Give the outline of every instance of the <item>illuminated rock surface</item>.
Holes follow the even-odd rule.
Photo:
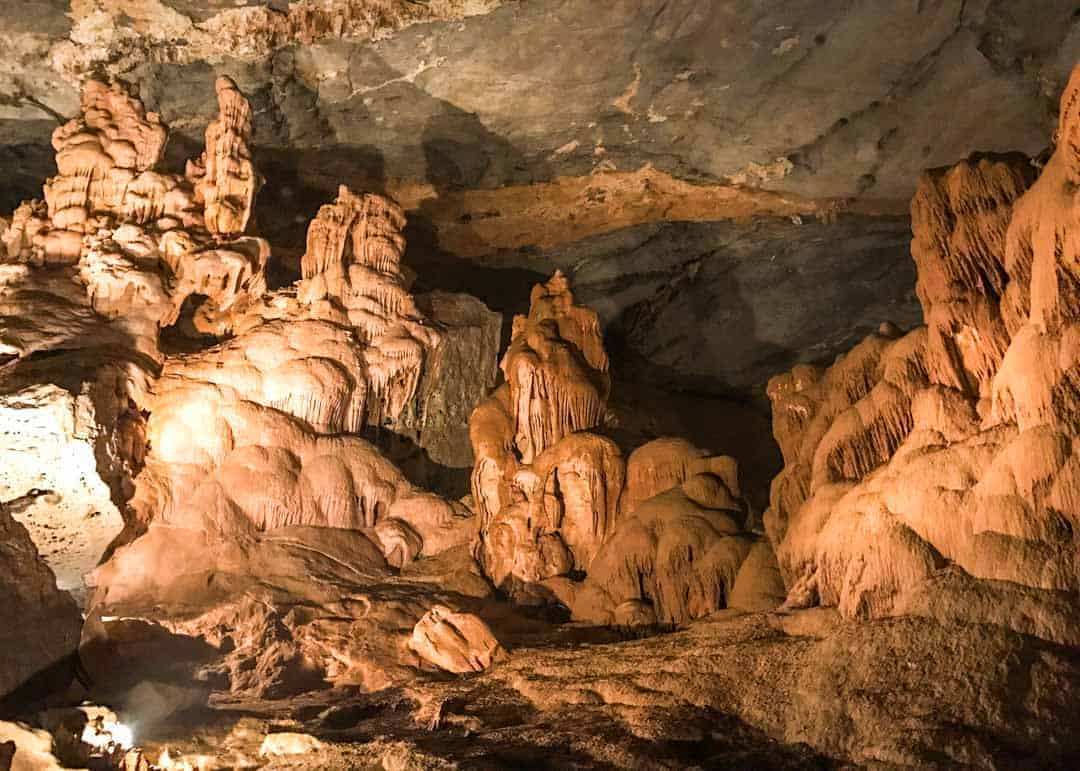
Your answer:
[[[35,30],[0,9],[0,36],[12,51],[0,68],[0,160],[12,168],[0,234],[0,604],[1,764],[153,768],[736,767],[1071,767],[1080,753],[1080,575],[1074,445],[1077,419],[1075,192],[1080,181],[1080,68],[1064,91],[1051,152],[1038,155],[1077,36],[1069,15],[1050,0],[1027,20],[999,3],[919,3],[909,8],[626,5],[471,2],[108,3],[36,4]],[[33,165],[49,133],[54,170]],[[992,151],[923,173],[980,145]]]
[[[873,617],[912,612],[949,620],[989,621],[1070,645],[1080,644],[1076,619],[1080,574],[1072,448],[1078,425],[1074,392],[1076,363],[1070,342],[1079,315],[1071,248],[1076,209],[1070,181],[1080,166],[1073,135],[1080,125],[1078,68],[1062,98],[1057,147],[1039,175],[1023,157],[978,157],[924,175],[912,206],[913,248],[928,325],[897,339],[890,333],[871,337],[827,370],[799,368],[770,382],[777,436],[788,464],[773,485],[772,507],[766,519],[790,593],[788,605],[833,604],[847,617]],[[991,597],[992,609],[971,595]]]
[[[410,649],[426,661],[444,670],[455,673],[479,672],[486,669],[495,661],[506,656],[505,652],[483,621],[474,615],[455,613],[444,606],[435,606],[418,622],[409,641]]]

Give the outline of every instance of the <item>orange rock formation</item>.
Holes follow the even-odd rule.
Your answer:
[[[250,105],[229,77],[218,77],[215,86],[219,107],[219,117],[209,125],[206,131],[206,148],[199,161],[189,161],[185,175],[194,182],[196,202],[203,205],[206,229],[216,236],[238,235],[245,231],[250,216],[254,198],[261,181],[252,161],[248,144],[252,137],[253,129]]]
[[[874,334],[827,370],[802,366],[769,382],[776,431],[786,468],[774,482],[766,521],[789,592],[788,605],[833,604],[846,616],[877,616],[908,612],[1002,624],[1051,639],[1076,642],[1070,619],[1080,585],[1080,550],[1075,449],[1080,434],[1076,334],[1080,327],[1080,302],[1075,239],[1077,213],[1074,190],[1080,165],[1080,71],[1077,67],[1063,97],[1056,149],[1036,181],[1035,168],[1022,156],[981,156],[924,175],[912,205],[913,250],[927,325],[899,339]],[[971,603],[972,579],[980,582],[989,603]]]
[[[595,312],[575,304],[566,279],[558,272],[549,282],[533,288],[529,315],[515,318],[511,342],[501,364],[507,381],[474,411],[470,424],[474,451],[473,498],[482,523],[477,553],[491,582],[521,596],[554,595],[579,618],[594,622],[638,625],[685,622],[724,607],[755,537],[744,530],[747,511],[740,494],[735,460],[712,456],[683,440],[663,437],[634,450],[627,462],[616,442],[601,435],[610,385],[608,362]]]
[[[132,348],[160,363],[160,373],[145,369],[117,385],[113,412],[136,417],[121,464],[134,483],[126,514],[130,537],[157,523],[229,539],[294,525],[369,529],[387,518],[397,499],[411,502],[379,531],[387,553],[398,565],[469,540],[468,512],[435,496],[422,496],[376,448],[356,435],[366,426],[394,420],[412,403],[426,358],[440,343],[440,334],[415,306],[401,271],[403,213],[396,204],[376,195],[356,195],[343,186],[336,202],[323,208],[312,223],[300,286],[268,294],[264,272],[271,252],[265,239],[244,235],[260,180],[251,157],[252,119],[248,102],[228,77],[216,82],[219,114],[206,130],[206,149],[182,176],[159,171],[168,129],[122,83],[86,82],[81,114],[54,132],[59,174],[45,184],[44,202],[24,202],[3,232],[7,263],[2,295],[16,298],[16,309],[47,285],[57,309],[50,322],[4,332],[4,347],[15,359],[100,327],[116,331],[119,357]],[[224,340],[192,353],[165,355],[159,344],[160,330],[172,326]],[[61,312],[60,301],[94,312]]]
[[[444,670],[455,673],[479,672],[506,655],[504,650],[485,623],[475,615],[455,612],[444,606],[436,605],[417,623],[409,640],[409,648],[426,661]]]

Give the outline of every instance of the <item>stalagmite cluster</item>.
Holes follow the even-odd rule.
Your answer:
[[[245,233],[261,179],[251,160],[251,108],[231,79],[217,79],[218,115],[206,131],[206,151],[179,176],[160,169],[167,129],[123,84],[87,81],[80,115],[54,132],[59,174],[45,184],[45,202],[24,202],[2,234],[5,248],[0,299],[5,377],[0,403],[5,426],[3,496],[12,499],[40,486],[20,508],[45,556],[67,587],[77,589],[103,555],[112,557],[88,576],[97,608],[162,608],[166,617],[190,616],[203,632],[225,615],[251,632],[235,653],[232,689],[268,693],[308,688],[328,678],[378,687],[410,671],[400,645],[433,603],[459,605],[461,597],[419,589],[406,608],[380,596],[383,632],[354,652],[349,641],[356,611],[338,607],[282,628],[276,602],[332,605],[331,593],[297,585],[295,577],[323,569],[338,588],[380,581],[418,559],[465,548],[475,535],[474,519],[464,506],[418,489],[361,434],[370,426],[407,424],[421,434],[424,409],[416,404],[427,363],[445,369],[470,348],[473,309],[449,297],[427,302],[451,321],[446,335],[420,311],[402,275],[404,213],[381,196],[342,191],[312,222],[299,284],[268,293],[265,272],[271,249],[265,240]],[[316,553],[326,566],[305,565],[291,550]],[[64,371],[57,387],[39,383]],[[239,596],[261,597],[253,607],[238,601]],[[450,355],[438,354],[442,340],[450,339]],[[27,444],[41,448],[36,458],[24,452]],[[428,381],[422,407],[433,402]]]
[[[565,277],[557,272],[550,281],[533,289],[529,314],[514,319],[512,339],[501,365],[507,381],[474,411],[470,424],[474,453],[473,498],[482,522],[478,555],[489,580],[519,597],[555,597],[582,620],[631,626],[687,622],[726,606],[740,568],[755,539],[746,529],[747,508],[741,497],[734,458],[711,456],[682,439],[659,438],[638,448],[626,459],[617,443],[603,434],[607,400],[611,387],[606,354],[595,312],[576,304]]]
[[[400,275],[403,216],[397,205],[375,195],[356,196],[343,187],[337,202],[324,208],[312,224],[300,287],[271,295],[266,292],[267,241],[244,235],[260,180],[251,158],[252,119],[249,104],[229,78],[216,82],[219,116],[206,130],[206,150],[181,176],[159,170],[168,130],[123,84],[87,81],[80,115],[53,133],[59,174],[45,184],[45,203],[23,203],[3,235],[10,265],[72,267],[74,274],[58,274],[62,282],[82,284],[89,307],[119,333],[124,347],[149,356],[163,366],[151,388],[125,389],[145,427],[145,439],[134,445],[136,482],[127,525],[135,533],[157,521],[225,534],[297,524],[371,527],[401,493],[411,489],[399,472],[372,447],[356,436],[365,426],[396,418],[414,397],[426,354],[437,347],[440,337],[418,310]],[[177,324],[183,332],[229,338],[195,353],[167,355],[158,343],[160,329]],[[60,336],[79,327],[71,323],[53,333],[6,334],[12,355],[25,356],[47,343],[34,338]],[[13,272],[4,289],[17,287],[24,274]]]
[[[776,434],[786,465],[773,484],[767,524],[789,592],[788,605],[836,604],[843,615],[867,617],[916,612],[943,618],[1000,623],[1028,633],[1075,644],[1079,640],[1075,612],[1080,580],[1076,450],[1080,429],[1074,336],[1080,331],[1080,280],[1076,268],[1077,203],[1073,191],[1080,176],[1080,67],[1063,95],[1055,150],[1036,180],[1036,168],[1022,156],[975,156],[952,167],[926,172],[912,204],[913,253],[919,272],[918,290],[928,325],[897,339],[891,333],[871,336],[827,370],[802,366],[769,382]],[[989,605],[970,602],[976,590],[995,598]]]
[[[228,78],[220,78],[217,85],[220,115],[207,132],[207,151],[200,163],[189,163],[186,177],[160,170],[168,129],[122,84],[89,80],[83,89],[80,115],[55,130],[53,137],[58,174],[44,184],[44,203],[30,200],[19,207],[2,237],[10,260],[35,265],[75,265],[93,310],[121,325],[143,353],[156,354],[156,328],[175,324],[187,299],[201,297],[195,327],[217,335],[229,328],[228,315],[266,290],[262,273],[270,250],[264,240],[242,237],[258,182],[250,161],[251,118],[247,102]]]
[[[16,756],[6,736],[71,765],[146,769],[212,767],[162,751],[155,767],[133,738],[230,715],[213,739],[236,755],[217,765],[248,768],[280,755],[334,768],[343,742],[368,746],[373,724],[436,744],[442,736],[478,757],[495,731],[527,732],[563,721],[612,737],[610,765],[642,765],[624,746],[716,748],[718,712],[747,718],[748,741],[815,742],[799,760],[988,765],[1003,746],[1054,760],[1080,751],[1080,731],[1062,723],[1080,689],[1080,184],[1080,65],[1063,96],[1054,150],[1044,165],[1023,154],[982,154],[923,174],[911,205],[912,248],[925,324],[905,332],[886,322],[829,366],[800,364],[768,381],[774,434],[783,462],[762,517],[751,503],[763,489],[735,460],[661,429],[664,405],[642,409],[616,388],[599,314],[579,301],[561,270],[532,288],[528,313],[515,316],[500,360],[501,316],[468,295],[414,293],[405,260],[405,210],[387,196],[342,185],[309,223],[296,282],[270,289],[271,242],[249,231],[262,178],[255,165],[253,109],[234,81],[221,76],[203,151],[179,174],[165,169],[166,125],[123,83],[86,80],[77,116],[54,131],[57,173],[0,228],[0,718],[33,712],[40,730],[0,721],[0,770]],[[388,753],[340,766],[412,767]],[[109,706],[46,710],[89,697]],[[968,688],[960,702],[931,693],[946,688]]]
[[[251,110],[247,100],[230,79],[223,77],[217,79],[215,87],[219,108],[219,117],[208,126],[206,133],[206,148],[200,159],[188,162],[186,175],[194,184],[195,202],[204,206],[206,229],[216,236],[228,236],[240,234],[246,230],[256,192],[261,182],[252,160],[249,146],[253,132]]]
[[[253,526],[257,531],[296,524],[342,527],[374,527],[395,500],[413,490],[399,471],[372,446],[356,436],[366,426],[396,419],[415,396],[425,358],[440,342],[439,333],[425,321],[404,286],[400,268],[403,217],[396,205],[376,195],[357,196],[343,186],[336,203],[323,207],[309,228],[308,249],[302,261],[304,276],[296,291],[269,295],[234,322],[239,334],[215,347],[192,354],[168,358],[149,408],[148,437],[152,448],[132,506],[141,522],[149,522],[156,512],[165,521],[229,532]],[[194,436],[187,428],[193,424],[213,427]]]

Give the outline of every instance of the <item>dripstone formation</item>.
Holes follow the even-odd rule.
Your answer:
[[[871,617],[913,612],[947,620],[989,621],[1070,645],[1080,644],[1075,601],[1080,575],[1074,444],[1078,428],[1075,394],[1078,362],[1070,342],[1080,313],[1080,296],[1071,253],[1075,215],[1075,181],[1080,159],[1074,137],[1080,125],[1080,72],[1076,71],[1062,99],[1056,149],[1040,174],[1026,156],[979,156],[924,174],[912,204],[913,253],[919,272],[918,289],[928,324],[901,337],[891,329],[870,337],[829,369],[801,367],[770,381],[776,432],[787,465],[773,485],[772,504],[766,519],[790,593],[788,605],[835,604],[845,617]]]
[[[86,81],[79,114],[53,132],[58,174],[3,223],[0,268],[0,589],[0,718],[0,764],[57,761],[122,769],[251,767],[285,757],[306,768],[512,766],[547,751],[554,766],[651,768],[746,763],[755,767],[819,767],[836,762],[923,767],[1064,767],[1080,754],[1080,289],[1080,66],[1064,92],[1053,152],[1044,162],[1019,154],[981,154],[924,174],[911,205],[912,248],[925,324],[905,332],[888,322],[829,366],[802,364],[769,380],[774,435],[784,461],[763,514],[750,503],[737,459],[658,429],[660,415],[632,415],[622,403],[599,313],[579,302],[562,271],[533,286],[527,312],[514,316],[499,360],[499,316],[468,295],[413,292],[403,208],[386,196],[343,185],[310,221],[296,279],[280,287],[268,279],[274,245],[253,232],[260,185],[251,104],[230,78],[216,80],[218,115],[205,130],[205,150],[179,174],[165,170],[166,125],[122,82]]]
[[[485,573],[496,586],[527,594],[542,585],[570,608],[575,618],[597,623],[645,626],[658,623],[683,623],[725,607],[755,537],[743,530],[747,508],[740,498],[736,464],[733,458],[712,456],[682,440],[659,438],[637,449],[625,460],[617,444],[601,434],[611,382],[596,313],[575,304],[565,277],[557,273],[548,283],[534,287],[529,315],[514,318],[512,340],[501,364],[506,382],[472,414],[471,429],[474,450],[473,497],[481,516],[479,554]],[[567,578],[571,573],[585,574],[584,582]]]

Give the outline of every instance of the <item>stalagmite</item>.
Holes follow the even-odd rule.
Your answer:
[[[557,272],[547,284],[534,286],[529,315],[515,317],[511,344],[500,364],[510,389],[510,409],[515,428],[514,443],[524,463],[531,463],[533,458],[569,433],[594,427],[601,423],[610,386],[607,357],[604,351],[595,312],[575,304],[564,275]]]
[[[1020,156],[981,156],[924,175],[912,205],[912,251],[919,273],[918,292],[929,325],[893,342],[873,336],[824,373],[796,370],[769,383],[777,437],[784,452],[785,469],[774,482],[766,522],[789,591],[788,605],[835,604],[844,616],[874,617],[916,608],[928,615],[978,619],[978,612],[964,600],[965,584],[938,579],[950,562],[976,581],[1007,582],[1016,589],[1001,599],[1024,607],[1024,612],[994,614],[999,622],[1056,639],[1068,639],[1071,623],[1056,594],[1080,591],[1080,562],[1072,461],[1078,424],[1076,333],[1080,309],[1073,229],[1076,204],[1070,187],[1080,176],[1079,66],[1063,96],[1056,149],[1036,180],[1033,165]]]
[[[1027,157],[1018,154],[1006,156],[976,156],[950,167],[925,172],[911,205],[913,237],[912,254],[920,273],[917,289],[928,325],[928,359],[931,381],[979,397],[989,397],[991,382],[1009,343],[1009,333],[1001,304],[1011,282],[1005,263],[1006,235],[1014,203],[1034,181],[1035,169]],[[1014,285],[1013,293],[1021,292],[1019,283]]]
[[[32,1],[25,19],[0,10],[0,162],[8,172],[0,221],[0,769],[419,768],[478,767],[691,767],[1074,768],[1080,745],[1080,64],[1065,90],[1051,150],[1039,153],[1043,101],[1080,36],[1073,8],[1011,9],[1011,3],[509,3],[504,0],[277,0],[270,2]],[[911,165],[1017,139],[1025,153],[983,153],[914,175]],[[217,65],[251,86],[251,102],[229,76],[182,84]],[[919,123],[943,96],[959,112]],[[52,118],[52,152],[29,135]],[[22,192],[55,154],[44,189]]]
[[[253,131],[251,110],[247,100],[230,78],[223,76],[217,79],[215,86],[219,107],[219,116],[206,129],[206,148],[199,161],[189,161],[186,175],[194,184],[196,202],[203,205],[206,230],[216,236],[235,236],[244,233],[250,217],[254,198],[261,181],[252,161],[249,145]]]
[[[731,457],[713,456],[682,439],[663,437],[638,447],[625,462],[617,443],[601,435],[610,385],[607,360],[595,313],[575,305],[565,277],[558,273],[547,283],[534,287],[529,315],[516,317],[511,342],[502,362],[506,382],[475,410],[469,424],[474,451],[473,498],[481,518],[478,556],[490,581],[514,595],[553,594],[578,618],[601,624],[646,625],[658,622],[683,623],[722,608],[755,538],[744,532],[746,508],[741,499],[736,462]]]
[[[301,261],[302,279],[298,287],[298,299],[312,316],[353,327],[363,344],[370,393],[368,422],[378,425],[396,418],[415,395],[424,363],[441,340],[438,330],[425,319],[407,290],[400,266],[405,242],[401,234],[405,221],[402,209],[390,200],[374,194],[355,194],[342,184],[335,202],[323,206],[308,228],[307,249]]]

